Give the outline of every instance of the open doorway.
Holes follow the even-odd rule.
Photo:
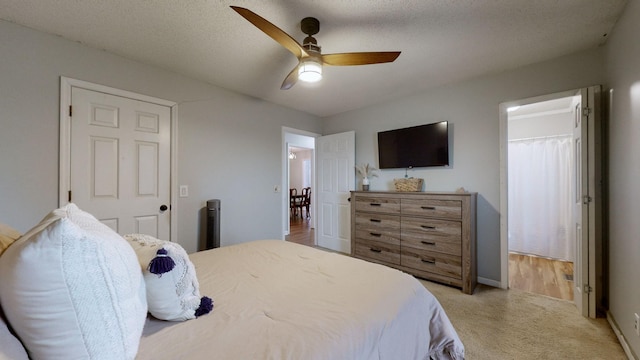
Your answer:
[[[289,128],[283,128],[283,181],[282,190],[283,200],[284,240],[311,246],[316,246],[315,225],[317,216],[315,210],[316,188],[315,138],[319,135],[303,131]]]
[[[314,149],[294,146],[289,146],[287,155],[289,167],[288,185],[289,197],[289,234],[285,239],[289,241],[309,246],[315,246],[315,241],[314,230],[311,224],[311,212],[313,202],[311,198],[314,189],[312,185],[313,173],[312,168]]]
[[[563,192],[571,195],[571,216],[573,221],[566,231],[574,237],[570,246],[574,249],[570,253],[574,256],[573,273],[573,301],[577,309],[583,316],[595,318],[603,308],[602,225],[602,127],[601,85],[594,86],[500,104],[500,162],[501,194],[500,209],[502,215],[500,224],[501,250],[501,288],[510,288],[509,247],[510,225],[509,216],[518,216],[512,214],[509,193],[516,184],[509,177],[509,168],[511,164],[509,160],[509,133],[515,130],[509,123],[509,116],[518,114],[513,107],[531,105],[538,103],[548,105],[551,100],[565,101],[571,105],[571,110],[562,110],[571,114],[572,131],[571,132],[573,167],[566,176],[571,178],[572,189],[561,188]],[[549,193],[542,191],[540,187],[532,186],[529,190],[534,197],[545,198],[550,201],[555,197],[560,197],[559,193]],[[556,208],[535,214],[541,221],[554,216],[559,217]],[[530,174],[526,180],[534,179],[539,180],[550,166],[546,165],[542,169]],[[546,222],[533,224],[533,232],[549,226]],[[531,169],[534,164],[529,160],[519,160]],[[563,233],[563,228],[556,228],[553,238],[558,238],[558,232]],[[535,134],[528,137],[545,137],[553,134]],[[541,121],[533,126],[538,129],[544,128]],[[551,114],[554,110],[545,110]]]
[[[574,291],[574,265],[576,257],[574,218],[575,176],[575,153],[573,143],[573,130],[576,114],[580,114],[580,96],[567,96],[548,100],[507,108],[508,196],[508,219],[509,287],[565,300],[573,301]]]

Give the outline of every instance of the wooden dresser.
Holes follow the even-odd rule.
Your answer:
[[[358,258],[390,266],[406,272],[418,277],[443,283],[461,288],[464,293],[472,294],[477,282],[476,259],[476,203],[477,193],[427,192],[388,192],[352,191],[351,196],[351,255]]]

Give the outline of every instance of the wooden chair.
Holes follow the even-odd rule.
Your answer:
[[[297,216],[297,211],[299,206],[297,203],[297,190],[296,188],[292,188],[291,187],[289,196],[290,204],[290,210],[292,218]]]
[[[302,192],[303,198],[300,205],[301,214],[302,216],[302,208],[304,207],[306,211],[306,217],[309,218],[310,216],[310,212],[309,212],[311,201],[311,187],[307,187],[302,189]]]

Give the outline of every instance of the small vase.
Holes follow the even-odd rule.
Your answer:
[[[365,191],[369,191],[369,181],[368,177],[364,177],[362,181],[362,190]]]

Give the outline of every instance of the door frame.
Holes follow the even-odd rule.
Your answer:
[[[170,186],[170,241],[177,238],[178,203],[177,199],[178,195],[177,188],[177,130],[178,118],[177,103],[175,102],[110,87],[81,80],[60,76],[60,110],[59,117],[60,121],[59,146],[59,207],[68,204],[68,193],[70,189],[70,179],[71,159],[70,155],[71,141],[71,119],[69,112],[71,104],[71,93],[73,87],[82,88],[88,90],[155,104],[166,106],[170,108]]]
[[[588,100],[594,100],[595,104],[587,104],[591,109],[595,107],[599,109],[600,113],[593,111],[593,115],[587,125],[589,149],[588,155],[592,157],[589,168],[589,197],[593,198],[592,206],[589,206],[589,237],[588,248],[589,270],[587,276],[588,284],[591,288],[588,305],[582,315],[595,318],[602,299],[602,276],[603,272],[602,265],[602,224],[601,213],[602,195],[601,150],[602,146],[601,117],[602,108],[601,95],[601,86],[592,86],[506,102],[499,104],[500,182],[500,245],[501,273],[500,288],[508,289],[508,171],[507,167],[508,159],[508,118],[507,109],[513,106],[519,106],[582,94],[583,89],[588,89],[594,92],[593,96]]]

